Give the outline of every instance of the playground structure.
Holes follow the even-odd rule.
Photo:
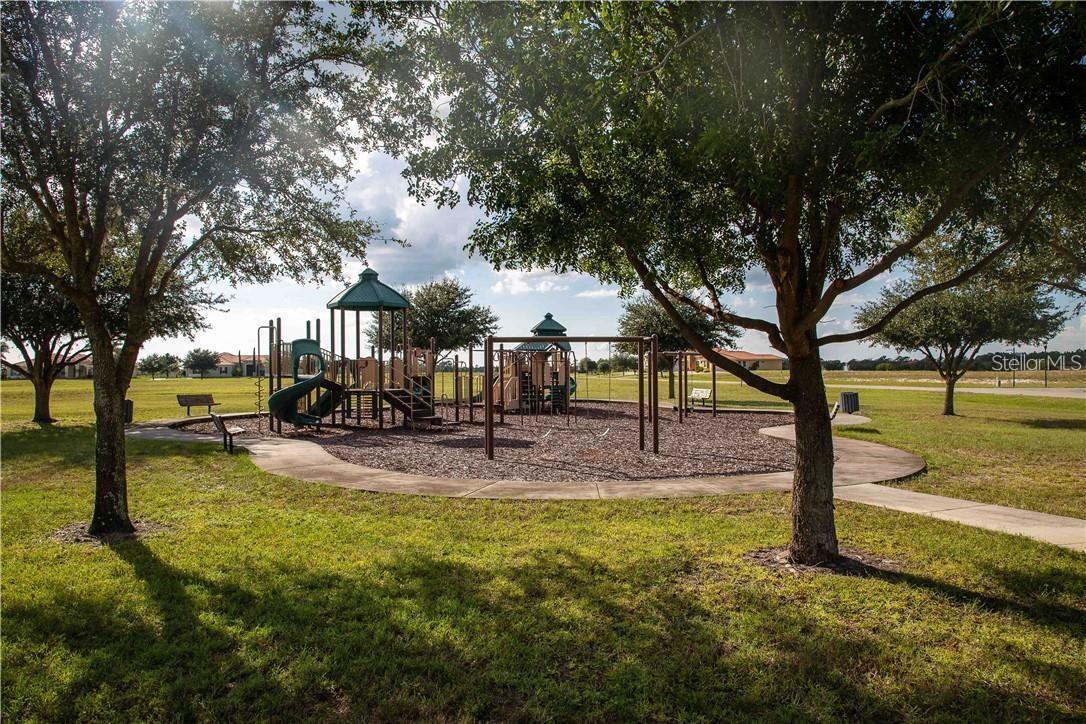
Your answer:
[[[433,339],[429,348],[411,347],[408,334],[408,312],[411,304],[396,291],[379,281],[377,273],[368,267],[360,275],[358,282],[329,301],[328,349],[321,346],[321,321],[316,319],[315,328],[307,322],[306,337],[287,342],[283,341],[281,320],[272,320],[258,330],[258,353],[260,346],[260,330],[267,330],[269,352],[268,429],[280,433],[284,422],[298,426],[361,424],[363,418],[376,420],[379,428],[384,428],[386,406],[393,425],[399,412],[405,425],[427,427],[442,424],[443,418],[435,411]],[[369,349],[369,356],[362,357],[361,312],[376,313],[379,344]],[[355,322],[354,357],[347,355],[347,314],[354,311]],[[263,399],[261,375],[258,379],[258,405]],[[339,310],[339,349],[337,354],[336,315]],[[285,386],[284,377],[289,377],[293,382]]]
[[[281,433],[284,422],[296,427],[363,426],[364,421],[376,421],[378,430],[385,427],[386,411],[393,426],[399,414],[406,429],[444,429],[445,423],[461,424],[461,406],[466,404],[469,423],[474,423],[476,406],[483,406],[484,452],[487,459],[495,459],[494,425],[504,423],[506,414],[518,415],[521,419],[563,416],[568,427],[579,402],[573,343],[624,344],[636,349],[638,384],[638,450],[646,450],[646,423],[652,423],[652,453],[659,453],[658,376],[648,371],[657,370],[658,345],[655,337],[568,337],[565,328],[548,312],[529,337],[487,337],[482,351],[483,377],[478,394],[475,388],[475,349],[467,350],[467,391],[462,390],[459,357],[453,357],[454,398],[437,398],[435,340],[430,339],[428,348],[413,347],[409,333],[409,300],[379,281],[377,273],[367,267],[356,283],[328,301],[328,347],[321,346],[321,320],[306,324],[306,336],[289,342],[283,340],[281,319],[272,320],[258,329],[256,353],[260,352],[261,331],[268,331],[268,431]],[[376,313],[377,344],[369,348],[369,356],[363,356],[361,312]],[[354,356],[347,355],[347,316],[354,312]],[[263,416],[263,376],[257,376],[258,415]]]

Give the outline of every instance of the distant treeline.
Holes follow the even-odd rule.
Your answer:
[[[873,359],[852,359],[847,364],[847,370],[855,371],[936,371],[935,366],[926,358],[916,359],[904,356],[893,357],[881,356]],[[982,371],[998,370],[997,357],[1007,358],[1010,354],[1008,350],[999,352],[978,355],[970,369]],[[1086,359],[1086,350],[1079,349],[1074,351],[1062,352],[1051,351],[1047,353],[1051,360],[1053,370],[1059,366],[1055,359],[1061,355],[1068,359],[1077,355],[1079,359]],[[1030,369],[1044,369],[1045,365],[1044,360],[1046,352],[1019,352],[1017,356],[1025,360],[1037,360],[1037,366],[1029,365]],[[822,367],[827,370],[842,370],[846,366],[839,360],[825,360]]]

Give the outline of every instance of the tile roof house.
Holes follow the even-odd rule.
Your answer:
[[[735,350],[715,349],[718,353],[750,370],[783,370],[786,358],[772,354],[754,353],[741,350]],[[692,371],[710,371],[710,365],[704,357],[692,352],[687,358],[687,368]]]
[[[267,355],[258,356],[225,352],[218,355],[216,367],[203,373],[203,377],[210,378],[233,377],[236,369],[240,369],[240,376],[252,377],[261,374],[266,374]],[[201,377],[201,372],[186,368],[185,374],[190,377]]]

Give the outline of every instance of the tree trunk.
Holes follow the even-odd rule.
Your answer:
[[[792,537],[790,545],[790,556],[796,563],[815,564],[835,559],[839,555],[834,518],[833,487],[834,454],[830,419],[827,407],[820,358],[817,351],[803,358],[790,358],[790,377],[797,394],[793,402],[795,416],[796,448],[792,503]]]
[[[114,365],[105,362],[99,368],[100,361],[113,355],[111,346],[95,345],[94,353],[96,370],[93,381],[94,391],[94,407],[96,418],[96,485],[94,510],[89,532],[94,535],[130,533],[134,531],[128,512],[124,418],[124,399],[126,388],[117,383]]]
[[[47,376],[43,378],[32,377],[32,382],[34,390],[35,403],[33,421],[39,423],[51,423],[55,421],[51,416],[50,404],[51,390],[54,381]]]
[[[944,400],[943,415],[955,416],[954,399],[954,393],[957,377],[952,374],[946,377]]]
[[[675,397],[675,372],[674,365],[670,364],[668,366],[668,390],[669,388],[668,398],[670,399]]]

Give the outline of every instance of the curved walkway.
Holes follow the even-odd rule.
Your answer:
[[[239,439],[236,445],[247,449],[255,466],[274,474],[371,492],[476,498],[545,500],[552,499],[667,498],[791,490],[792,471],[761,474],[625,481],[569,482],[461,479],[425,476],[364,467],[338,459],[314,442],[282,438]],[[834,485],[836,498],[944,519],[991,530],[1019,534],[1072,549],[1086,551],[1086,521],[910,491],[878,484],[909,477],[927,469],[922,457],[877,443],[838,437],[834,439],[835,452]],[[220,442],[220,437],[167,428],[168,420],[139,426],[128,432],[134,438],[184,442]],[[760,429],[761,434],[794,442],[794,426],[786,425]],[[863,416],[840,414],[834,421],[835,425],[863,424],[871,420]]]

